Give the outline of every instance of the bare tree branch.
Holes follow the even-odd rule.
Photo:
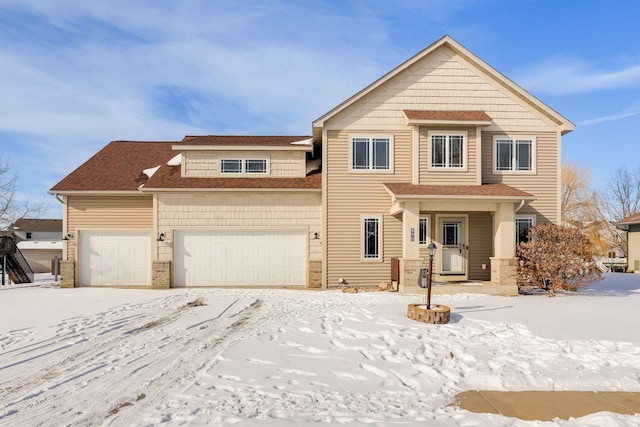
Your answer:
[[[39,203],[34,203],[29,199],[22,201],[18,200],[16,196],[18,180],[18,174],[12,172],[8,162],[3,159],[0,154],[0,228],[5,229],[12,223],[21,218],[40,218],[46,211],[46,204],[44,200]]]

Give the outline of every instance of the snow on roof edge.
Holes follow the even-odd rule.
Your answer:
[[[308,139],[297,141],[292,142],[289,144],[294,145],[312,145],[313,143],[313,138],[308,138]]]
[[[149,178],[151,178],[157,171],[160,167],[160,165],[157,166],[152,168],[150,168],[143,170],[143,174],[144,174]]]
[[[169,166],[177,166],[181,165],[182,159],[182,155],[183,154],[179,153],[168,161],[167,164]]]

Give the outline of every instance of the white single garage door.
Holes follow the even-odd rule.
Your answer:
[[[98,231],[80,231],[80,254],[81,274],[80,283],[84,286],[141,286],[150,285],[151,267],[151,236],[150,231],[121,231],[102,230]]]
[[[306,231],[276,230],[260,231],[256,230],[188,231],[175,232],[174,251],[175,256],[174,269],[174,286],[298,286],[306,286]]]

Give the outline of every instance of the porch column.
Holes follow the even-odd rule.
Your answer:
[[[494,254],[496,258],[511,258],[515,257],[515,244],[516,240],[515,231],[515,209],[513,203],[500,203],[494,217],[494,224],[495,228],[494,233],[495,252]]]
[[[419,201],[409,201],[404,203],[403,220],[403,258],[408,259],[419,259]]]
[[[491,259],[491,281],[495,284],[515,287],[516,285],[515,275],[516,271],[515,244],[516,240],[515,219],[515,207],[513,203],[500,203],[494,215],[494,255]]]

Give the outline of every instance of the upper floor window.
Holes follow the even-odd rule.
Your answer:
[[[267,164],[266,160],[262,159],[246,159],[245,162],[245,173],[267,173]]]
[[[532,172],[534,169],[534,139],[529,137],[512,139],[507,137],[495,137],[494,142],[495,151],[494,168],[495,172]]]
[[[244,173],[249,174],[267,174],[267,160],[263,159],[221,159],[221,166],[220,170],[222,174],[240,174]]]
[[[430,141],[431,155],[430,164],[432,168],[438,168],[461,169],[466,167],[465,163],[466,149],[466,134],[462,133],[432,133],[430,136]]]
[[[392,168],[391,163],[392,143],[390,137],[351,137],[351,170],[369,170],[388,171]]]
[[[224,173],[242,173],[242,161],[238,159],[224,159],[222,160],[221,161],[221,172]]]

